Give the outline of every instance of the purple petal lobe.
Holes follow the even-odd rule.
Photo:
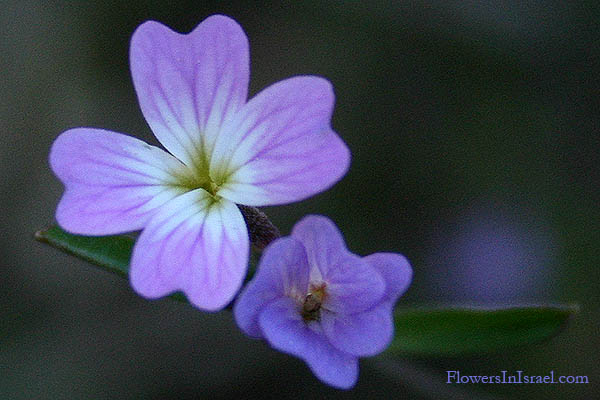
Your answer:
[[[314,322],[308,324],[304,322],[299,312],[299,305],[293,300],[289,298],[283,298],[268,304],[260,314],[259,321],[265,338],[274,348],[301,358],[306,362],[317,377],[327,384],[340,388],[350,388],[355,384],[358,376],[358,359],[333,347],[324,335],[318,323]]]
[[[50,153],[50,164],[53,171],[65,186],[66,190],[58,206],[56,216],[59,225],[71,233],[90,235],[103,235],[119,233],[141,229],[158,208],[181,192],[172,185],[177,180],[176,176],[183,173],[184,166],[176,159],[162,150],[129,136],[104,130],[87,128],[76,128],[64,132],[55,140]]]
[[[323,312],[321,316],[321,322],[325,334],[333,345],[340,350],[356,356],[372,356],[381,352],[388,346],[392,339],[393,335],[393,322],[392,315],[388,307],[384,306],[379,306],[365,312],[354,314],[338,314],[327,312]]]
[[[379,273],[365,261],[359,257],[350,253],[347,253],[337,259],[336,263],[330,266],[327,274],[323,276],[323,281],[327,283],[326,292],[327,295],[322,307],[334,312],[344,314],[350,314],[362,312],[378,304],[382,301],[385,291],[385,282]]]
[[[287,296],[299,299],[307,294],[309,271],[304,248],[301,243],[292,238],[287,237],[276,240],[267,247],[263,253],[256,274],[240,294],[234,306],[234,316],[239,327],[248,335],[254,337],[262,337],[261,331],[258,325],[258,315],[264,306],[275,299]]]
[[[211,162],[211,169],[228,176],[222,191],[223,196],[239,204],[258,206],[281,204],[301,200],[329,188],[345,174],[349,166],[350,156],[348,148],[330,126],[330,122],[334,101],[334,94],[330,83],[323,78],[312,76],[300,76],[281,81],[265,89],[247,103],[236,118],[228,124],[217,141]]]
[[[407,259],[402,255],[395,253],[374,253],[362,259],[367,262],[381,274],[386,284],[384,301],[388,303],[393,307],[400,296],[406,291],[410,284],[412,279],[412,269]]]
[[[248,259],[249,241],[243,218],[236,205],[224,199],[216,200],[203,189],[198,189],[177,197],[162,207],[151,220],[136,242],[131,261],[130,279],[133,288],[141,295],[148,298],[158,298],[178,290],[183,291],[191,303],[200,308],[209,311],[215,311],[221,309],[229,303],[240,287],[246,272]]]
[[[348,253],[342,234],[334,223],[327,217],[316,215],[310,215],[305,217],[294,226],[291,236],[302,242],[306,250],[307,255],[311,269],[311,280],[322,280],[322,276],[328,274],[330,266],[337,264],[339,258]]]
[[[333,312],[353,313],[360,312],[369,308],[381,301],[385,288],[385,284],[380,274],[366,262],[347,250],[341,233],[332,221],[324,216],[311,215],[304,218],[293,227],[292,236],[300,241],[305,247],[311,271],[310,278],[312,283],[326,282],[326,295],[324,306]]]
[[[231,118],[246,101],[249,76],[249,54],[247,38],[239,25],[233,20],[224,16],[216,15],[206,19],[191,33],[182,35],[157,22],[149,21],[138,27],[132,38],[130,52],[131,70],[134,84],[143,114],[159,141],[173,154],[189,166],[207,162],[201,155],[210,153],[223,123]]]

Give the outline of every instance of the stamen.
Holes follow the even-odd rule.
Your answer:
[[[310,291],[304,299],[301,313],[304,321],[306,322],[318,320],[320,319],[320,312],[324,298],[325,298],[326,294],[325,288],[327,284],[323,283],[316,286],[310,285]]]
[[[209,183],[208,188],[209,193],[215,196],[219,188],[219,185],[218,185],[211,180]]]

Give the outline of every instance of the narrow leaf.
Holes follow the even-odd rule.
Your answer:
[[[35,239],[41,242],[46,243],[64,252],[75,256],[91,263],[105,270],[118,275],[124,278],[128,279],[129,264],[134,243],[133,238],[125,235],[99,236],[86,236],[70,234],[57,226],[53,226],[35,233]],[[260,250],[253,247],[250,257],[250,264],[246,281],[252,278],[258,260],[260,255]],[[182,293],[175,293],[169,297],[178,301],[187,302],[187,300]]]
[[[129,264],[130,259],[134,242],[132,238],[124,235],[106,236],[87,236],[75,235],[68,233],[57,226],[52,226],[50,228],[36,232],[35,237],[38,241],[46,243],[67,253],[76,256],[104,269],[125,278],[128,276]]]
[[[545,340],[555,335],[571,316],[577,312],[577,308],[569,306],[538,306],[534,307],[516,307],[496,309],[477,309],[467,308],[398,310],[395,314],[395,337],[387,352],[391,354],[434,356],[454,356],[468,354],[495,352],[517,346],[527,345]]]

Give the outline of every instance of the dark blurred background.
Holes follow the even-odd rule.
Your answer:
[[[19,399],[340,398],[453,398],[592,399],[598,394],[599,302],[600,107],[598,77],[600,12],[597,2],[531,1],[315,1],[307,2],[115,1],[24,1],[0,2],[0,67],[2,78],[0,102],[1,256],[0,399]],[[85,126],[106,128],[157,143],[139,111],[128,68],[129,37],[142,21],[155,19],[180,32],[188,32],[214,12],[231,16],[244,27],[251,44],[251,95],[277,80],[300,74],[319,74],[332,81],[338,97],[332,124],[354,153],[351,168],[345,178],[330,190],[301,203],[264,209],[285,234],[303,214],[328,214],[341,228],[351,249],[363,255],[378,251],[402,252],[413,262],[414,282],[400,305],[578,303],[582,310],[561,334],[547,343],[491,355],[435,360],[363,360],[359,384],[350,393],[333,390],[320,383],[302,362],[241,335],[229,312],[208,314],[169,300],[148,302],[134,295],[127,282],[34,241],[33,232],[51,223],[63,187],[48,168],[47,154],[53,140],[67,128]],[[530,375],[588,375],[589,385],[445,385],[446,369],[477,376],[521,369]]]

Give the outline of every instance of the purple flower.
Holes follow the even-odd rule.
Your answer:
[[[342,236],[332,221],[323,216],[308,216],[295,225],[291,237],[279,238],[266,248],[255,276],[241,293],[234,306],[234,313],[237,324],[249,336],[266,339],[272,347],[303,359],[319,379],[330,385],[341,388],[350,388],[355,384],[358,374],[358,357],[375,355],[387,347],[393,336],[393,322],[392,313],[395,302],[407,288],[412,278],[412,271],[408,262],[402,255],[391,253],[377,253],[361,258],[347,250]]]
[[[132,77],[143,114],[156,137],[169,153],[131,137],[101,129],[79,128],[68,130],[58,137],[51,150],[50,165],[66,189],[56,213],[58,224],[71,233],[90,235],[107,235],[143,229],[133,251],[130,278],[133,288],[144,297],[157,298],[178,290],[183,291],[191,302],[204,310],[218,310],[225,306],[240,288],[247,269],[249,241],[243,217],[236,205],[260,206],[282,204],[300,200],[327,189],[344,175],[349,165],[349,150],[330,126],[334,97],[331,84],[321,77],[300,76],[281,81],[267,88],[248,101],[249,59],[248,41],[240,26],[230,18],[217,15],[206,19],[192,33],[181,35],[154,21],[143,23],[132,36],[130,55]]]

